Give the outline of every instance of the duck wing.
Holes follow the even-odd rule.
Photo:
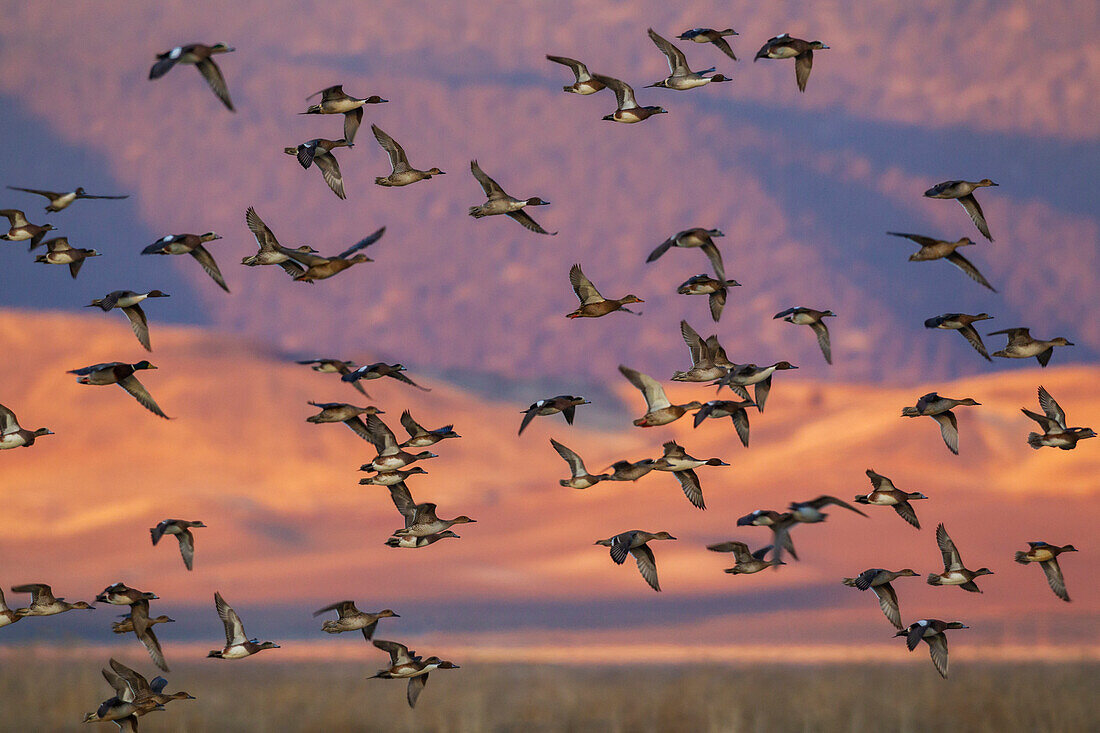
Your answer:
[[[477,160],[471,160],[471,172],[483,189],[484,193],[489,200],[500,198],[505,198],[508,196],[500,185],[493,179],[486,174],[480,167]]]
[[[223,623],[225,628],[226,642],[227,647],[246,643],[248,639],[239,616],[231,606],[225,602],[219,592],[215,592],[215,601],[217,612]]]
[[[1062,428],[1056,421],[1045,415],[1041,415],[1025,408],[1021,408],[1022,413],[1039,424],[1040,428],[1047,434],[1065,432]]]
[[[669,67],[672,76],[684,76],[692,73],[687,62],[686,55],[679,49],[670,42],[658,34],[650,27],[647,31],[650,38],[657,47],[666,57]]]
[[[0,435],[5,435],[21,429],[14,412],[0,404]],[[2,605],[2,596],[0,596],[0,605]]]
[[[918,530],[920,529],[920,523],[911,504],[907,501],[900,501],[892,507],[898,515]]]
[[[115,691],[118,699],[123,702],[131,702],[135,699],[135,694],[129,683],[121,676],[109,668],[102,668],[101,672],[104,678]],[[111,662],[115,661],[112,657]]]
[[[714,268],[716,276],[719,280],[726,281],[724,265],[721,254],[717,247],[712,241],[709,241],[702,245],[701,249],[708,258]]]
[[[153,693],[149,682],[141,674],[112,658],[108,661],[112,670],[112,675],[122,682],[128,689],[131,695],[130,700],[123,698],[125,691],[119,689],[108,676],[108,670],[103,670],[104,676],[124,701],[132,701],[136,697],[142,697]]]
[[[646,581],[654,590],[659,592],[661,590],[659,584],[655,559],[651,549],[645,544],[630,549],[630,554],[634,556],[639,572]]]
[[[828,495],[822,495],[809,502],[814,508],[819,509],[831,505],[841,507],[866,517],[865,513],[848,503],[834,496]]]
[[[901,622],[900,610],[896,593],[889,583],[885,583],[877,586],[870,586],[878,598],[880,607],[885,616],[893,625],[896,629],[900,629],[904,628]]]
[[[399,512],[406,519],[406,528],[413,523],[413,519],[417,511],[417,506],[413,499],[410,491],[404,482],[400,482],[389,487],[391,499]]]
[[[149,622],[149,602],[144,600],[132,605],[130,615],[135,635],[145,647],[156,666],[166,672],[170,671],[159,642]]]
[[[550,55],[546,55],[547,60],[569,67],[573,72],[577,82],[584,82],[593,79],[585,64],[577,60],[565,57]]]
[[[636,108],[639,106],[636,101],[633,88],[621,80],[614,78],[593,73],[592,77],[614,92],[616,96],[617,106],[619,110]]]
[[[936,536],[937,544],[941,552],[944,564],[945,572],[962,570],[965,569],[958,551],[954,543],[946,531],[945,527],[941,522],[937,527]]]
[[[334,155],[327,153],[323,155],[318,155],[313,158],[313,162],[317,165],[326,183],[335,194],[341,199],[346,199],[342,177],[338,163]]]
[[[827,327],[824,322],[819,320],[809,324],[811,328],[816,334],[818,343],[821,350],[827,363],[832,365],[830,336]]]
[[[945,679],[947,679],[948,673],[948,648],[946,634],[940,633],[934,636],[923,638],[928,643],[931,659],[938,673]]]
[[[205,58],[198,62],[196,66],[198,70],[216,95],[230,111],[235,111],[231,101],[227,85],[219,68],[211,58]]]
[[[551,443],[559,455],[569,464],[573,478],[577,477],[589,475],[580,456],[570,449],[551,438]]]
[[[734,557],[737,562],[741,562],[746,559],[751,559],[752,555],[749,551],[747,544],[743,542],[735,541],[726,542],[709,545],[706,548],[711,551],[724,553],[726,552],[733,553]]]
[[[17,593],[28,593],[32,594],[31,606],[53,604],[56,600],[49,585],[36,583],[11,586],[11,591]]]
[[[132,374],[117,382],[117,384],[132,396],[144,407],[155,414],[165,419],[170,419],[160,408],[144,386],[133,374]]]
[[[195,258],[210,277],[226,292],[230,291],[213,257],[204,246],[200,244],[190,251],[191,256]]]
[[[876,491],[885,490],[895,490],[896,488],[890,479],[873,471],[873,469],[867,469],[866,473],[871,482],[873,487]]]
[[[940,425],[941,435],[946,445],[955,455],[959,455],[958,443],[959,439],[957,425],[957,420],[952,411],[948,410],[941,413],[930,416]]]
[[[403,427],[411,438],[429,433],[413,419],[409,410],[405,410],[401,415],[400,422]]]
[[[250,206],[246,211],[246,224],[255,237],[257,241],[260,251],[275,251],[279,249],[280,245],[272,231],[257,214],[254,208]]]
[[[24,214],[21,210],[0,210],[0,215],[8,219],[11,228],[19,227],[28,225],[29,223]]]
[[[537,233],[556,236],[557,232],[550,232],[546,230],[540,225],[524,210],[516,210],[518,211],[507,212],[506,215],[519,223],[529,230]]]
[[[375,414],[367,415],[366,421],[366,425],[371,441],[379,452],[379,456],[383,456],[394,455],[400,451],[395,435],[383,421]]]
[[[934,238],[921,235],[906,233],[894,232],[885,232],[889,235],[908,239],[918,244],[922,247],[927,247],[938,243],[938,241]]]
[[[749,447],[749,433],[750,429],[748,415],[746,409],[738,409],[730,416],[738,436],[745,448]]]
[[[767,378],[757,383],[754,387],[754,400],[759,412],[763,412],[764,407],[771,388],[772,377],[768,376]],[[747,399],[747,394],[745,398]]]
[[[177,536],[180,551],[186,568],[189,571],[193,570],[194,544],[194,536],[190,531],[186,529]]]
[[[121,308],[130,321],[134,334],[142,345],[147,351],[152,351],[150,341],[148,325],[146,316],[139,303]]]
[[[998,292],[969,260],[959,252],[955,251],[945,257],[945,259],[954,265],[972,279],[982,285],[994,292]]]
[[[410,168],[406,154],[403,148],[395,140],[376,125],[372,124],[371,129],[377,141],[380,145],[388,154],[393,173],[408,171]]]
[[[709,295],[709,306],[710,312],[715,323],[719,322],[722,313],[726,303],[727,297],[727,292],[726,288],[722,288]]]
[[[536,405],[532,405],[525,413],[518,432],[517,435],[521,435],[529,424],[537,415],[539,409]]]
[[[344,119],[344,138],[347,143],[352,144],[363,119],[364,111],[362,106],[346,113]]]
[[[573,289],[580,301],[582,306],[606,301],[605,299],[599,292],[589,279],[585,276],[579,264],[574,264],[569,271],[569,279]]]
[[[410,708],[415,708],[416,703],[421,693],[426,685],[429,674],[425,673],[409,678],[407,688],[407,701]]]
[[[693,367],[698,366],[702,363],[707,354],[707,348],[699,334],[683,319],[680,323],[680,329],[682,337],[689,349]]]
[[[335,259],[346,259],[356,252],[362,250],[378,241],[385,233],[386,227],[382,227],[368,236],[337,255]]]
[[[957,199],[984,237],[990,241],[994,241],[991,235],[983,212],[978,202],[973,194],[968,194]]]
[[[9,184],[8,189],[26,192],[43,196],[51,200],[51,201],[65,195],[64,193],[33,189],[11,186]]]
[[[391,666],[408,664],[414,661],[414,654],[404,645],[396,642],[378,639],[373,639],[372,644],[377,648],[388,653],[390,657]]]
[[[647,404],[648,411],[663,409],[671,405],[661,385],[650,376],[620,364],[619,370],[633,386],[642,391]]]
[[[646,259],[647,263],[652,262],[658,259],[674,245],[675,241],[675,237],[669,237],[655,248]]]
[[[987,360],[992,361],[983,342],[980,336],[976,330],[972,325],[967,325],[957,330],[968,341],[973,348]]]
[[[1066,427],[1066,417],[1064,412],[1060,406],[1043,386],[1038,386],[1038,396],[1039,402],[1046,415],[1060,427],[1064,430]]]
[[[1065,585],[1064,578],[1061,570],[1056,558],[1051,559],[1040,563],[1052,591],[1061,599],[1068,602],[1070,601]]]
[[[795,57],[795,65],[796,81],[800,92],[804,92],[809,77],[812,70],[813,60],[813,54],[812,50],[808,50]]]
[[[345,600],[331,604],[316,611],[312,614],[314,618],[329,611],[336,610],[341,618],[358,613],[353,601]]]
[[[687,499],[697,508],[705,510],[706,508],[701,488],[701,484],[695,471],[691,469],[680,471],[674,471],[673,473],[680,485]]]

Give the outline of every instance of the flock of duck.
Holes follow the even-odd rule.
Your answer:
[[[427,430],[405,409],[399,421],[409,438],[399,441],[376,406],[309,402],[320,411],[306,419],[312,424],[342,423],[375,448],[376,456],[362,466],[362,485],[386,486],[403,523],[385,543],[392,548],[419,549],[457,535],[451,527],[476,521],[468,516],[439,519],[435,503],[414,501],[406,481],[427,471],[415,464],[438,456],[425,449],[459,436],[450,425]],[[786,360],[764,365],[732,362],[714,334],[704,339],[685,319],[679,325],[692,365],[671,375],[671,380],[729,389],[738,399],[672,403],[658,379],[622,364],[618,370],[644,396],[645,412],[632,423],[641,428],[667,425],[692,412],[696,429],[710,419],[730,419],[739,442],[749,447],[749,411],[762,415],[776,373],[799,368]],[[758,509],[737,519],[737,527],[768,527],[772,543],[755,549],[740,539],[709,545],[707,550],[734,556],[730,574],[752,574],[785,565],[784,554],[798,560],[791,533],[797,525],[824,523],[830,505],[867,517],[861,509],[839,498],[827,495],[790,503],[785,511]],[[579,454],[553,438],[550,443],[570,469],[561,486],[584,491],[603,481],[637,481],[653,471],[671,472],[692,506],[706,509],[698,468],[729,466],[721,457],[695,458],[677,441],[665,441],[660,457],[615,461],[606,473],[590,474]],[[437,656],[420,656],[400,643],[373,638],[379,620],[399,616],[392,609],[364,613],[349,599],[320,608],[315,614],[338,613],[320,627],[326,634],[359,631],[390,660],[374,677],[407,680],[407,703],[414,707],[432,671],[459,667]],[[362,251],[382,238],[384,226],[335,256],[322,256],[310,246],[284,247],[251,206],[244,218],[258,245],[257,253],[241,260],[246,267],[279,265],[293,281],[313,282],[330,278],[358,263],[373,261]],[[334,194],[346,198],[335,149],[353,146],[366,106],[387,102],[379,96],[353,97],[336,84],[317,93],[322,99],[301,114],[343,115],[343,139],[316,138],[286,149],[306,169],[315,164]],[[921,618],[905,626],[893,582],[917,571],[870,568],[842,581],[846,586],[874,591],[883,613],[912,651],[923,639],[940,676],[948,675],[947,630],[969,628],[961,622]],[[136,730],[138,717],[179,699],[194,699],[183,691],[166,696],[163,676],[151,681],[113,659],[102,672],[115,694],[86,716],[84,722],[110,722]],[[679,294],[707,295],[712,321],[719,322],[730,289],[741,284],[727,277],[716,230],[696,226],[666,238],[646,259],[653,263],[674,248],[701,250],[714,273],[694,275],[677,288]],[[158,595],[115,582],[95,597],[95,602],[128,607],[122,621],[111,624],[114,634],[135,634],[159,669],[170,670],[153,627],[174,619],[149,612]],[[549,54],[547,60],[570,67],[576,80],[563,91],[588,96],[606,88],[615,92],[617,106],[604,120],[635,124],[666,109],[637,104],[633,87],[618,79],[590,72],[584,62]],[[3,209],[11,227],[1,239],[47,248],[36,262],[68,265],[73,279],[96,250],[71,247],[65,237],[43,239],[54,226],[32,224],[22,210]],[[1041,412],[1021,409],[1041,429],[1026,436],[1031,448],[1074,449],[1079,440],[1097,436],[1089,427],[1070,427],[1059,403],[1041,386],[1037,389]],[[152,414],[169,419],[136,375],[157,367],[145,360],[96,364],[71,370],[81,385],[120,386]],[[225,79],[212,57],[235,50],[222,44],[177,46],[158,56],[149,77],[158,80],[178,64],[194,65],[224,105],[234,111]],[[525,209],[549,204],[539,197],[518,199],[510,195],[473,160],[469,165],[487,200],[468,209],[474,219],[504,214],[534,233],[549,234]],[[632,555],[644,580],[654,591],[661,591],[652,541],[677,540],[668,532],[631,529],[597,541],[618,565]],[[335,374],[369,399],[363,383],[385,377],[423,391],[400,364],[367,364],[328,357],[299,361],[320,373]],[[9,609],[0,590],[0,627],[33,617],[94,608],[88,601],[67,602],[43,582],[11,586],[11,593],[32,595],[27,606]],[[732,79],[710,68],[693,72],[683,51],[650,28],[647,35],[667,59],[670,75],[647,86],[684,91]],[[145,248],[141,254],[191,255],[223,291],[230,290],[206,244],[222,237],[211,233],[167,235]],[[626,306],[644,301],[633,293],[613,300],[604,297],[576,263],[568,277],[580,304],[567,318],[600,318],[619,311],[640,315]],[[958,248],[976,244],[965,236],[953,242],[923,235],[889,232],[921,246],[910,261],[946,260],[991,292],[996,290]],[[938,424],[948,450],[960,453],[956,407],[980,405],[973,398],[953,399],[932,392],[902,410],[903,417],[931,416]],[[121,309],[143,349],[153,351],[143,302],[169,297],[165,292],[117,290],[88,303],[106,312]],[[230,661],[279,646],[247,635],[239,615],[216,590],[214,605],[225,631],[225,645],[207,656]],[[968,569],[942,522],[935,530],[944,570],[927,575],[928,584],[981,592],[974,580],[993,571]],[[857,505],[889,507],[916,530],[922,529],[911,502],[929,497],[897,488],[888,477],[867,469],[873,490],[854,499]],[[768,40],[753,59],[794,59],[797,87],[805,92],[815,51],[830,47],[783,34]],[[440,168],[415,169],[396,140],[372,123],[373,136],[389,157],[392,172],[375,180],[382,187],[400,187],[445,174]],[[993,238],[974,191],[998,184],[987,180],[942,182],[925,192],[925,197],[958,200],[987,241]],[[1020,359],[1035,357],[1045,368],[1055,347],[1072,346],[1065,338],[1035,339],[1025,327],[992,332],[1008,336],[1007,346],[991,356]],[[1016,563],[1039,563],[1054,594],[1069,602],[1058,556],[1077,548],[1036,541],[1015,555]],[[777,313],[773,318],[812,328],[826,364],[833,364],[828,319],[839,317],[832,311],[799,306]],[[208,526],[201,521],[165,519],[149,530],[154,547],[166,534],[176,538],[186,571],[194,569],[195,530]],[[948,313],[925,320],[926,328],[958,331],[983,358],[992,360],[973,324],[993,317],[987,314]],[[581,396],[559,395],[535,401],[522,412],[519,434],[536,418],[560,414],[572,426],[577,407],[590,403]],[[30,447],[50,429],[24,430],[12,410],[0,405],[0,449]],[[738,60],[727,38],[739,35],[732,29],[693,28],[678,35],[678,40],[711,44],[732,61]],[[8,186],[49,199],[46,213],[63,211],[77,200],[126,198]]]

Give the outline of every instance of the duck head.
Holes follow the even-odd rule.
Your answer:
[[[538,197],[533,197],[526,200],[525,203],[528,206],[537,206],[548,205],[551,203]]]
[[[624,304],[633,303],[644,303],[645,301],[639,298],[633,294],[628,294],[619,301]]]
[[[140,370],[146,370],[157,369],[157,367],[146,360],[142,360],[132,365],[135,371]]]
[[[146,295],[147,298],[159,298],[170,297],[170,295],[159,290],[150,290]]]

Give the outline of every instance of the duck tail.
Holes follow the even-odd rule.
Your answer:
[[[930,573],[927,577],[927,582],[929,585],[938,586],[942,584],[940,576],[934,573]]]
[[[315,104],[308,107],[306,111],[299,114],[320,114],[322,113],[320,104]]]
[[[475,218],[482,218],[486,215],[482,211],[480,206],[471,206],[468,211],[469,215]]]
[[[842,580],[842,584],[849,587],[856,587],[856,578],[845,578]]]
[[[1028,564],[1027,558],[1027,553],[1023,551],[1015,551],[1015,562],[1022,564]]]
[[[1034,449],[1039,449],[1043,447],[1042,442],[1042,437],[1039,433],[1032,432],[1028,434],[1027,443]]]
[[[920,414],[916,407],[909,406],[911,407],[905,407],[902,409],[901,416],[906,417],[915,417],[920,416]]]

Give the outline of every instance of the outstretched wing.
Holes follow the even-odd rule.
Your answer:
[[[605,300],[589,279],[585,276],[579,264],[574,264],[569,271],[569,279],[572,286],[582,305],[588,305],[594,303],[602,302]]]

